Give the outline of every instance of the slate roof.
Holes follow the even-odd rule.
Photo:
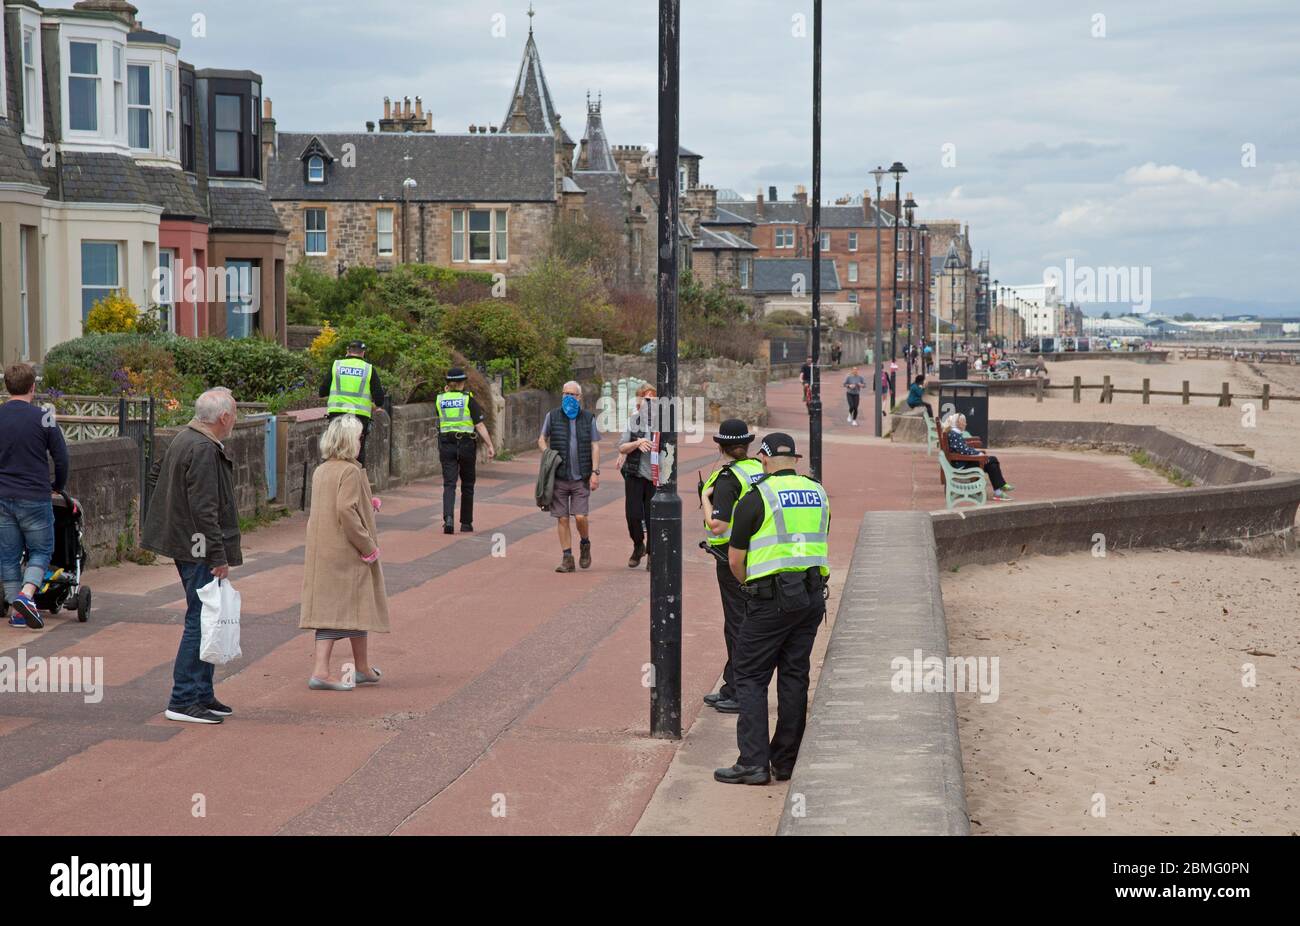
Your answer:
[[[621,172],[600,172],[574,171],[574,179],[585,192],[584,207],[589,216],[612,228],[619,229],[624,228],[629,210],[630,197],[627,180]]]
[[[10,122],[0,119],[0,182],[42,185],[47,182],[39,168],[39,152],[24,145],[21,140],[18,128]]]
[[[717,215],[715,218],[702,220],[701,224],[706,225],[726,225],[755,226],[756,222],[720,206],[717,209]]]
[[[211,227],[212,231],[235,230],[276,233],[285,231],[265,191],[255,185],[218,185],[213,181],[209,187],[209,200],[211,211]]]
[[[144,169],[129,157],[117,154],[85,152],[64,152],[62,156],[62,201],[69,202],[117,203],[132,204],[149,203],[163,205],[144,176]],[[47,172],[51,198],[58,197],[58,179],[56,169],[50,168]]]
[[[705,227],[702,222],[700,229],[700,238],[692,245],[697,250],[760,250],[757,246],[741,237],[727,231],[715,231]]]
[[[277,154],[268,165],[267,189],[272,200],[359,201],[397,200],[402,197],[402,183],[408,176],[418,182],[407,198],[413,202],[553,202],[556,195],[553,137],[534,134],[445,135],[432,133],[278,133]],[[355,145],[356,167],[345,167],[341,161],[328,165],[325,183],[308,183],[300,154],[314,137],[341,157],[345,144]],[[586,190],[584,176],[577,179]]]
[[[762,218],[758,214],[757,201],[726,201],[726,211],[744,218],[756,224],[793,224],[810,225],[812,218],[812,208],[795,201],[764,202]],[[823,205],[821,209],[821,225],[822,229],[847,228],[865,228],[874,227],[867,219],[861,206],[847,205]],[[893,228],[893,217],[887,212],[873,207],[873,213],[879,217],[881,228]]]
[[[141,176],[150,192],[150,201],[162,205],[164,218],[207,218],[207,212],[196,189],[197,183],[192,176],[173,168],[140,166]]]
[[[803,274],[807,291],[811,293],[811,260],[792,258],[755,258],[753,264],[753,278],[750,290],[757,293],[789,293],[793,284],[794,274]],[[838,292],[840,288],[834,260],[824,259],[821,262],[821,291],[826,292]]]

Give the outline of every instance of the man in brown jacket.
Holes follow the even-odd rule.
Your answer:
[[[219,386],[204,393],[195,402],[195,418],[173,438],[151,476],[155,483],[142,535],[142,547],[173,558],[185,593],[187,608],[173,674],[174,684],[165,715],[167,719],[191,723],[218,724],[233,711],[216,699],[213,687],[213,665],[199,660],[201,634],[199,590],[215,579],[228,579],[230,567],[242,564],[237,507],[234,494],[233,463],[223,443],[233,432],[236,420],[236,404],[230,392]]]

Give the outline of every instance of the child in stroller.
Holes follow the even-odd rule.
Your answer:
[[[64,608],[77,611],[79,622],[87,622],[91,604],[91,589],[81,584],[81,574],[86,562],[86,554],[83,544],[83,512],[78,502],[65,492],[55,494],[52,500],[54,519],[54,549],[46,573],[33,598],[33,602],[39,610],[53,614]],[[0,615],[9,608],[6,601]],[[22,562],[26,565],[26,552]]]

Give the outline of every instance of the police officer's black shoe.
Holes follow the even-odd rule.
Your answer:
[[[444,534],[454,534],[453,520],[450,518],[444,518],[443,529]]]
[[[473,532],[473,527],[469,524],[462,523],[460,526],[460,532],[462,533]]]
[[[720,713],[730,713],[732,714],[739,713],[739,702],[733,699],[720,699],[711,705],[714,709]]]
[[[704,695],[703,697],[703,701],[706,705],[711,706],[724,699],[721,691]]]
[[[777,769],[776,767],[772,767],[771,773],[773,778],[777,781],[788,781],[792,776],[792,770],[784,769]]]
[[[714,776],[715,780],[722,783],[735,784],[766,785],[771,780],[767,766],[749,766],[733,765],[732,767],[715,769]]]

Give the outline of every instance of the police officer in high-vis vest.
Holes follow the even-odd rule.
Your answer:
[[[448,371],[446,389],[435,398],[439,427],[439,455],[443,473],[443,529],[446,534],[453,534],[456,483],[459,476],[461,487],[460,531],[467,532],[473,531],[473,497],[476,478],[477,447],[475,441],[476,434],[483,441],[489,461],[496,454],[484,423],[484,413],[479,403],[465,387],[467,376],[463,369],[454,367]]]
[[[722,422],[713,440],[719,445],[722,462],[701,485],[701,499],[704,510],[704,538],[699,545],[715,557],[717,578],[722,604],[724,620],[723,630],[728,659],[723,672],[723,685],[719,691],[704,696],[704,702],[722,713],[736,713],[740,707],[735,694],[732,659],[735,642],[745,615],[747,596],[729,567],[728,552],[732,517],[736,503],[749,492],[752,484],[764,475],[762,462],[748,456],[748,447],[756,437],[740,419],[729,419]]]
[[[334,361],[319,389],[319,396],[328,398],[327,410],[329,419],[345,413],[357,415],[363,426],[360,452],[357,460],[364,468],[366,441],[371,423],[372,407],[382,407],[385,397],[376,368],[364,359],[366,345],[360,341],[349,342],[346,357]]]
[[[723,783],[766,784],[772,775],[783,781],[791,776],[805,728],[811,653],[817,629],[826,612],[824,592],[829,573],[827,540],[830,517],[829,499],[820,483],[796,473],[796,444],[787,433],[769,433],[758,449],[766,473],[736,505],[729,544],[729,563],[747,596],[746,612],[732,658],[739,711],[737,721],[738,760],[732,767],[715,769],[714,779]],[[774,668],[777,672],[778,716],[775,730],[769,742],[767,692]]]

